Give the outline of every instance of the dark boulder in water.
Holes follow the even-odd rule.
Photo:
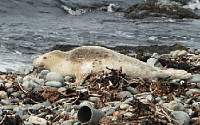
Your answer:
[[[191,11],[187,9],[183,8],[173,5],[169,4],[169,5],[164,4],[161,2],[149,2],[151,3],[140,4],[136,4],[130,7],[125,11],[125,15],[124,16],[129,19],[140,19],[148,17],[163,17],[179,19],[187,18],[196,19],[200,19],[200,16],[197,15]]]

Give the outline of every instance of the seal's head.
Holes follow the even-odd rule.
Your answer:
[[[40,67],[44,68],[49,69],[56,64],[57,64],[57,62],[62,60],[64,59],[59,57],[61,57],[63,52],[59,51],[60,50],[56,50],[46,53],[45,54],[40,56],[33,61],[34,67]]]

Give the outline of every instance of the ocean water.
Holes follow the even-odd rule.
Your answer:
[[[7,69],[11,69],[15,70],[22,66],[31,66],[33,59],[42,54],[51,50],[56,45],[101,45],[113,47],[114,46],[135,46],[144,45],[148,46],[153,45],[172,45],[176,43],[189,47],[200,49],[200,20],[188,19],[181,19],[153,18],[138,19],[134,20],[125,19],[121,11],[125,10],[130,6],[137,3],[144,3],[154,0],[139,0],[135,1],[131,0],[67,0],[0,0],[0,71],[4,71]],[[183,7],[194,9],[195,13],[200,14],[199,1],[193,0]]]

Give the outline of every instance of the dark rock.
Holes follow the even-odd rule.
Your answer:
[[[130,7],[125,11],[125,15],[124,16],[129,19],[140,19],[148,17],[165,17],[178,19],[189,18],[196,19],[200,19],[200,16],[197,15],[191,11],[187,9],[183,8],[173,5],[165,5],[161,2],[149,2],[151,3],[140,4],[136,4]]]

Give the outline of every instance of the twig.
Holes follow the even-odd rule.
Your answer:
[[[3,123],[7,115],[6,113],[0,123],[0,124],[4,124]]]
[[[19,80],[17,80],[18,82],[18,84],[20,88],[23,92],[27,94],[28,92],[22,88],[24,87],[21,86],[21,82],[20,84]]]

